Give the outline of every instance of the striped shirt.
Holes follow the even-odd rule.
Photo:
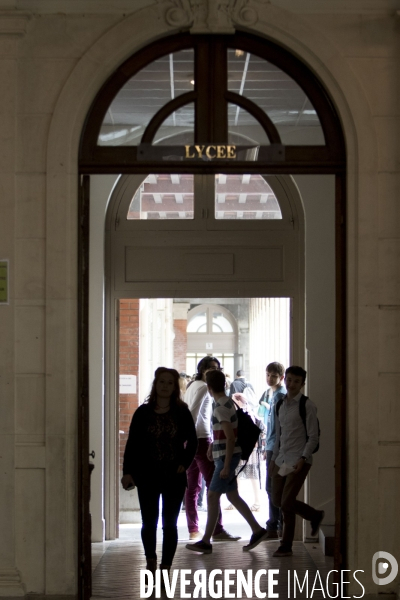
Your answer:
[[[212,454],[214,459],[225,456],[226,452],[226,437],[221,425],[222,422],[230,422],[234,431],[235,439],[234,453],[240,453],[241,449],[237,442],[238,421],[234,404],[227,396],[220,397],[218,401],[213,403],[212,423],[214,440],[213,443],[213,450]]]

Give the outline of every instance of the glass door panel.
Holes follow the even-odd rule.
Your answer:
[[[207,229],[214,230],[237,230],[241,231],[258,230],[284,231],[293,229],[295,221],[293,209],[290,202],[286,183],[284,177],[268,175],[264,176],[257,174],[225,174],[221,173],[216,175],[204,175],[203,187],[208,209]]]
[[[194,188],[193,175],[178,174],[160,174],[162,175],[150,174],[137,189],[129,206],[126,218],[129,220],[168,219],[194,219]]]
[[[180,230],[183,234],[187,230],[206,229],[206,223],[205,212],[203,206],[204,198],[202,178],[192,174],[156,173],[145,175],[125,175],[121,176],[115,187],[115,193],[120,200],[115,205],[115,211],[111,221],[117,230],[134,231],[139,235],[148,231]]]
[[[249,220],[282,219],[282,213],[277,199],[272,189],[264,178],[260,175],[230,175],[218,174],[215,180],[215,218],[227,220],[245,219]]]

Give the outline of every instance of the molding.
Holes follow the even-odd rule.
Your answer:
[[[0,10],[0,35],[6,37],[23,37],[27,32],[27,26],[28,22],[31,18],[31,13],[15,10]]]
[[[184,303],[180,302],[178,303],[174,303],[173,306],[173,320],[183,320],[187,321],[188,316],[188,312],[190,309],[190,303]]]
[[[10,568],[6,569],[0,569],[0,597],[18,597],[25,596],[25,592],[24,587],[21,580],[19,571],[15,568]]]
[[[192,34],[205,34],[203,33],[227,34],[234,33],[236,29],[236,25],[243,26],[249,26],[253,25],[258,21],[259,13],[259,9],[262,5],[269,4],[271,0],[158,0],[158,5],[167,25],[176,28],[188,28]]]

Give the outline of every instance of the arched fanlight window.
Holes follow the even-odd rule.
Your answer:
[[[205,163],[210,172],[227,172],[241,168],[243,172],[306,172],[311,168],[316,172],[333,173],[344,168],[344,143],[339,119],[327,94],[318,80],[304,64],[276,43],[239,31],[235,35],[211,36],[179,34],[150,45],[125,62],[101,89],[88,115],[81,140],[80,161],[81,172],[114,172],[127,173],[142,172],[151,167],[154,172],[183,172],[204,171]]]
[[[208,317],[207,312],[201,312],[194,315],[188,322],[187,329],[187,333],[208,333]]]
[[[257,174],[242,175],[232,174],[217,174],[214,179],[215,213],[215,219],[234,220],[238,219],[255,220],[282,220],[282,210],[278,199],[270,184],[265,178]],[[144,220],[159,220],[194,219],[194,178],[192,174],[149,174],[137,188],[129,204],[126,216],[127,221]]]
[[[228,310],[221,306],[215,305],[201,305],[189,312],[187,328],[187,333],[222,334],[234,334],[236,331],[236,324],[233,315]]]

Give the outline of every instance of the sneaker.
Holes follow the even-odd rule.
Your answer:
[[[279,534],[277,530],[267,530],[267,534],[265,538],[267,540],[274,540],[279,539]]]
[[[241,536],[235,536],[223,529],[221,532],[212,536],[212,541],[216,542],[219,541],[237,541],[241,539]]]
[[[266,529],[262,528],[261,530],[256,533],[253,533],[250,539],[250,541],[248,545],[243,546],[243,551],[248,551],[254,548],[261,542],[267,539],[268,539],[268,533]]]
[[[200,538],[202,538],[203,532],[199,531],[195,531],[193,532],[189,532],[189,539],[192,540]]]
[[[211,554],[212,552],[212,545],[204,542],[201,540],[197,542],[192,544],[186,544],[186,548],[189,550],[205,554]]]
[[[319,511],[317,511],[317,515],[316,515],[315,519],[311,520],[310,525],[311,523],[311,536],[313,537],[317,535],[320,525],[323,519],[325,514],[323,510]]]
[[[292,549],[284,546],[279,546],[279,548],[274,552],[272,556],[275,557],[288,557],[293,555],[293,553]]]

